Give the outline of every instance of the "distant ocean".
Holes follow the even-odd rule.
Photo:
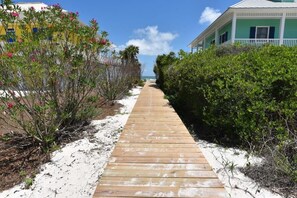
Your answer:
[[[142,80],[155,79],[157,78],[154,76],[142,76],[142,78],[141,76]]]

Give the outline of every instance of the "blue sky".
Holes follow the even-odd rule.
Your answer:
[[[221,13],[225,11],[230,6],[240,1],[238,0],[148,0],[43,0],[42,2],[50,5],[58,3],[65,9],[69,11],[78,11],[80,14],[80,19],[87,24],[94,17],[99,23],[100,29],[108,32],[110,40],[119,48],[123,48],[129,44],[133,44],[140,47],[140,54],[139,58],[144,67],[143,75],[153,75],[153,67],[157,54],[169,53],[171,51],[177,52],[181,49],[189,52],[188,44],[197,36]],[[35,2],[40,0],[22,0],[17,2]]]

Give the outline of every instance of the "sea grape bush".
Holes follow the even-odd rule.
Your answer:
[[[277,170],[289,175],[297,182],[297,121],[296,117],[297,107],[297,55],[297,47],[273,46],[268,45],[261,47],[232,46],[221,48],[213,48],[185,56],[182,60],[175,61],[174,65],[162,71],[167,77],[161,86],[167,94],[176,108],[182,110],[190,119],[193,124],[198,124],[207,128],[205,135],[209,136],[219,141],[222,139],[235,143],[244,147],[252,147],[260,151],[266,150],[270,153],[274,161],[275,166]]]
[[[162,90],[165,86],[167,85],[165,85],[167,81],[166,80],[167,76],[165,75],[168,74],[169,67],[173,65],[178,59],[175,54],[174,52],[171,52],[168,54],[159,55],[156,60],[156,63],[154,67],[154,71],[156,75],[156,82],[160,87]]]
[[[21,11],[18,7],[7,3],[0,11],[1,25],[6,34],[1,36],[0,61],[0,107],[2,119],[10,120],[25,131],[27,135],[33,138],[35,143],[39,144],[46,149],[50,147],[55,141],[59,132],[76,123],[87,120],[92,116],[90,113],[90,106],[85,104],[90,95],[96,88],[100,76],[102,72],[100,65],[100,54],[107,49],[110,44],[107,38],[107,33],[103,32],[98,36],[99,27],[97,21],[93,19],[88,26],[83,24],[78,20],[78,13],[65,13],[58,4],[53,6],[44,8],[40,11],[36,11],[33,7],[25,11]],[[12,27],[19,32],[16,34],[10,34],[8,30]]]

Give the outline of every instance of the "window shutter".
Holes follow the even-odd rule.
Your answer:
[[[256,27],[250,27],[250,38],[255,38],[256,37],[255,33],[256,35]]]
[[[269,29],[269,37],[270,39],[274,39],[275,37],[275,27],[271,26]]]
[[[225,41],[228,41],[228,32],[226,32],[225,35]]]

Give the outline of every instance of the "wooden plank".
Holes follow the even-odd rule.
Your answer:
[[[120,138],[119,142],[124,143],[163,143],[172,144],[172,143],[176,144],[176,143],[193,144],[194,142],[195,141],[191,138],[164,138],[160,137],[162,138],[135,138],[131,139],[131,138],[128,139]]]
[[[138,112],[147,111],[149,109],[150,112],[154,112],[159,113],[157,112],[164,113],[175,113],[174,109],[168,107],[166,108],[155,108],[155,109],[144,107],[136,107],[138,108],[133,109],[132,113],[134,112]]]
[[[126,124],[123,130],[119,140],[111,156],[95,192],[94,197],[197,197],[225,197],[225,191],[221,182],[220,182],[197,145],[180,118],[164,97],[163,93],[153,85],[146,83]]]
[[[150,187],[157,186],[164,187],[169,186],[174,187],[201,188],[201,187],[206,188],[221,188],[222,184],[220,180],[216,178],[146,178],[124,177],[102,177],[100,180],[99,186],[152,186]]]
[[[129,122],[154,122],[152,123],[159,122],[164,122],[168,123],[173,122],[180,122],[181,120],[177,117],[170,117],[170,118],[162,116],[158,117],[159,118],[147,116],[142,116],[144,117],[138,117],[130,118],[129,116]]]
[[[153,170],[126,170],[124,171],[120,170],[116,170],[106,169],[103,174],[102,176],[105,177],[132,177],[130,176],[137,177],[150,177],[148,178],[158,177],[167,178],[165,177],[190,178],[217,178],[213,171],[203,170],[198,171],[194,170],[195,171],[179,170],[161,170],[157,171]]]
[[[140,164],[134,163],[109,163],[106,168],[108,169],[115,170],[155,170],[153,171],[162,170],[189,170],[212,170],[210,166],[207,164],[152,164],[144,163]]]
[[[150,157],[111,157],[109,161],[110,162],[125,163],[129,162],[130,163],[157,163],[170,164],[174,163],[179,164],[186,164],[190,163],[191,164],[195,164],[208,163],[206,159],[204,157],[202,158],[180,158],[176,157],[172,158],[168,158],[162,157],[164,158]]]
[[[93,197],[108,196],[133,197],[189,197],[212,198],[217,198],[226,197],[225,189],[221,188],[187,188],[165,187],[153,187],[145,186],[147,187],[141,186],[142,187],[136,186],[135,186],[128,188],[125,186],[100,186],[96,191]]]
[[[170,144],[164,144],[158,143],[160,144],[148,143],[124,143],[118,142],[116,146],[116,148],[119,147],[137,148],[198,148],[196,144],[178,144],[174,143]]]
[[[133,132],[142,133],[140,132],[146,133],[151,132],[168,133],[181,133],[186,134],[188,135],[189,133],[187,129],[186,128],[180,129],[160,129],[156,130],[158,129],[148,128],[139,128],[141,129],[130,128],[132,127],[128,128],[128,127],[123,129],[123,132]]]
[[[200,149],[196,148],[166,148],[168,147],[162,148],[154,148],[140,147],[115,147],[114,151],[112,151],[116,153],[121,152],[156,152],[165,153],[169,152],[174,153],[178,152],[187,153],[201,153]]]
[[[184,133],[175,133],[177,132],[169,133],[162,133],[146,132],[141,132],[143,133],[135,132],[128,132],[124,131],[126,132],[122,132],[121,137],[127,138],[131,138],[148,137],[185,137],[186,134]]]
[[[133,152],[114,152],[112,153],[112,157],[159,157],[157,158],[166,157],[171,157],[188,158],[192,158],[190,157],[197,158],[202,158],[205,156],[201,153],[171,153],[153,152],[135,152],[131,151]]]
[[[140,127],[146,128],[157,127],[163,129],[161,128],[170,129],[184,129],[185,127],[185,126],[178,122],[173,122],[167,121],[169,122],[158,123],[157,121],[153,123],[146,122],[138,123],[133,122],[129,120],[128,120],[125,126],[126,127],[137,127],[142,128]]]
[[[174,114],[176,115],[172,115],[172,113],[164,112],[152,112],[146,111],[148,112],[132,112],[131,116],[132,114],[135,117],[139,116],[143,116],[156,117],[156,118],[161,117],[178,117],[178,115]]]
[[[192,143],[194,143],[193,138],[189,136],[176,137],[172,137],[164,136],[166,137],[156,136],[148,136],[132,137],[132,138],[128,136],[123,135],[120,139],[135,140],[141,141],[144,140],[142,141],[151,140],[175,140],[173,141],[178,140],[182,140],[187,142],[190,141]]]
[[[154,119],[160,119],[158,118],[165,119],[179,119],[177,120],[181,121],[180,117],[177,114],[159,113],[160,114],[156,113],[149,112],[147,113],[134,113],[129,116],[129,120],[130,118],[137,119],[147,118]]]
[[[134,125],[130,124],[132,125],[126,125],[124,128],[124,130],[132,130],[130,131],[134,130],[135,132],[135,130],[139,131],[143,130],[148,131],[166,131],[164,130],[173,131],[177,131],[175,132],[182,131],[188,131],[186,127],[182,126],[174,126],[166,125],[168,126],[162,125],[163,126],[151,125],[153,124],[149,125],[141,125],[141,127],[139,123],[139,125]]]
[[[144,134],[145,135],[134,133],[126,133],[126,132],[122,134],[120,139],[127,139],[127,140],[131,139],[135,139],[140,140],[138,139],[153,140],[159,140],[157,139],[168,140],[184,139],[188,139],[193,140],[193,138],[188,134],[182,135],[184,134],[167,134],[169,135],[163,134],[159,134],[155,135],[154,133]],[[194,143],[193,141],[192,143]]]

